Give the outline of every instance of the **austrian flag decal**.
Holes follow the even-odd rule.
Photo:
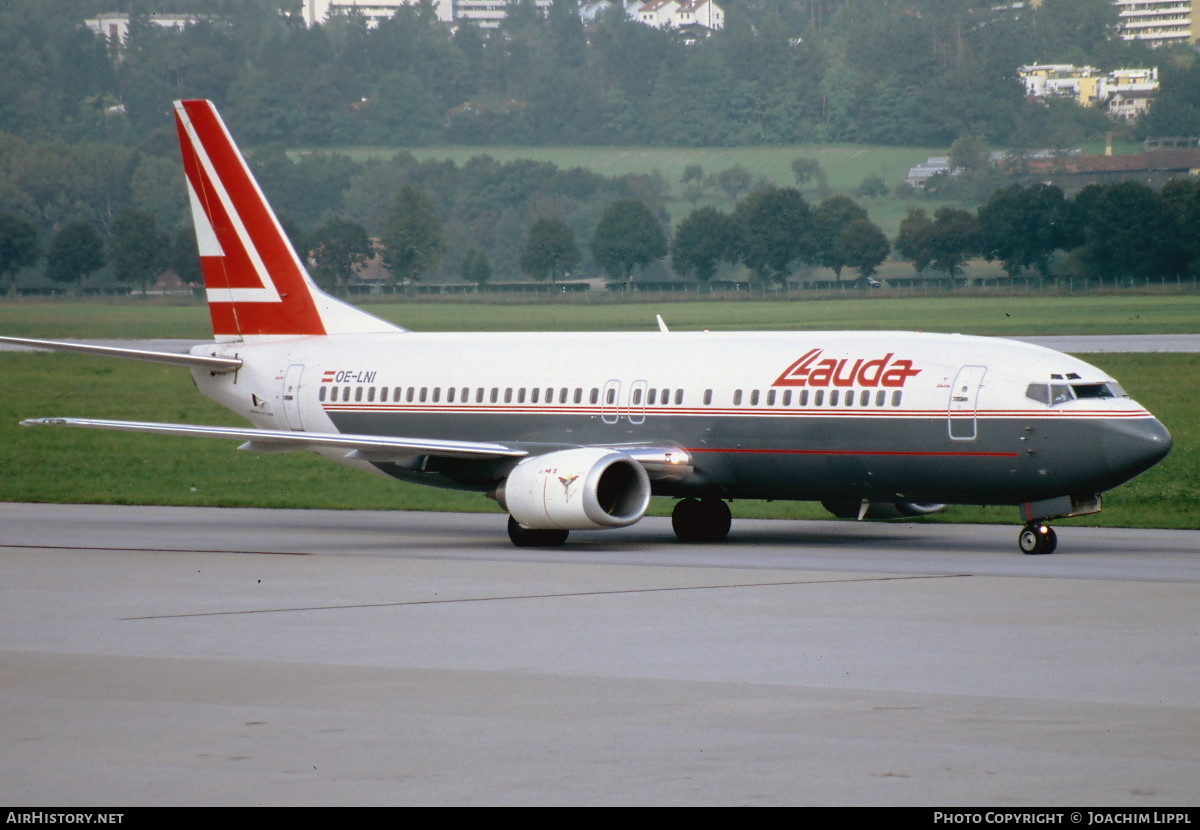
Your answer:
[[[893,352],[874,359],[821,358],[822,349],[816,348],[810,350],[793,363],[774,381],[773,386],[827,387],[903,387],[908,379],[920,373],[920,369],[913,368],[912,361],[907,359],[895,359]]]

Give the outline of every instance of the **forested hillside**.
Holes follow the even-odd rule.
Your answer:
[[[620,144],[703,146],[819,142],[948,145],[962,135],[978,136],[999,147],[1064,146],[1112,127],[1100,113],[1065,102],[1051,107],[1026,101],[1014,69],[1026,62],[1083,62],[1102,68],[1162,64],[1163,102],[1144,127],[1162,134],[1200,134],[1196,106],[1200,81],[1193,50],[1155,51],[1111,37],[1117,13],[1107,0],[1046,0],[1035,12],[961,0],[728,0],[726,29],[689,46],[676,35],[631,22],[616,9],[585,29],[573,0],[556,0],[543,20],[530,0],[513,0],[505,27],[488,32],[466,24],[451,31],[422,6],[410,7],[374,30],[360,18],[341,16],[313,29],[279,11],[285,0],[56,0],[52,7],[38,0],[16,0],[0,5],[0,131],[27,138],[140,144],[167,131],[164,115],[174,97],[207,97],[216,101],[237,133],[250,143],[280,142],[290,146],[419,145],[431,143]],[[135,12],[135,25],[119,58],[80,25],[88,15],[121,9]],[[153,11],[188,11],[208,18],[179,32],[136,21]]]

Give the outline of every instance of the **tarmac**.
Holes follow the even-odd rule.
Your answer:
[[[737,520],[726,544],[693,546],[675,542],[666,520],[649,518],[626,530],[574,534],[561,550],[524,550],[508,544],[502,515],[0,504],[0,802],[31,807],[178,805],[890,805],[953,807],[1188,807],[1200,802],[1200,532],[1059,527],[1059,554],[1028,557],[1016,551],[1017,526]]]

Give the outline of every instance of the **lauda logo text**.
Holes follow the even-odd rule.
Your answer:
[[[856,358],[821,358],[822,349],[817,348],[810,350],[793,363],[774,381],[773,386],[830,387],[903,387],[908,379],[920,373],[920,369],[913,368],[912,361],[907,359],[894,359],[893,352],[874,359]]]

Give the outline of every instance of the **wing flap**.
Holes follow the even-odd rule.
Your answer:
[[[400,460],[422,455],[462,458],[520,458],[528,455],[528,451],[496,443],[330,433],[298,432],[266,429],[74,418],[36,418],[22,421],[23,426],[62,426],[165,435],[232,439],[246,442],[240,449],[262,452],[280,452],[325,449],[339,449],[373,460]]]

